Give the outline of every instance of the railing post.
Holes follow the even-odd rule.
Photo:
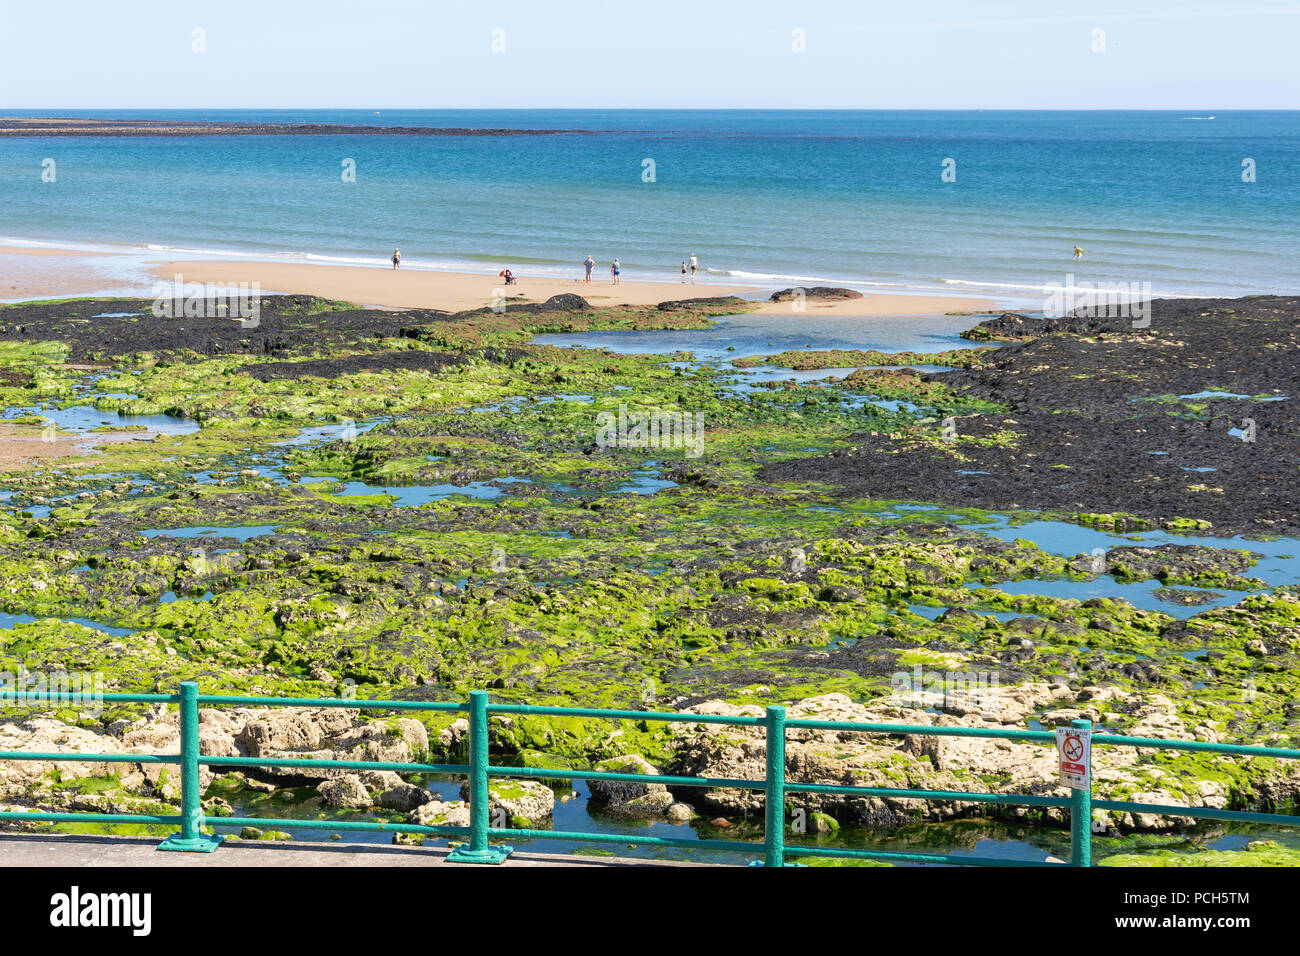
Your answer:
[[[180,683],[179,719],[181,806],[181,831],[170,836],[157,848],[166,851],[211,852],[218,847],[224,838],[202,834],[203,820],[199,771],[200,745],[199,739],[198,684],[192,681]]]
[[[783,706],[774,705],[766,707],[765,844],[765,855],[764,866],[769,867],[784,867],[785,765],[785,733],[786,711]]]
[[[447,857],[447,862],[500,864],[512,853],[512,847],[503,845],[493,846],[489,844],[490,801],[488,769],[489,765],[488,716],[488,692],[479,690],[470,692],[469,712],[470,775],[469,780],[470,843],[455,848]]]
[[[1089,770],[1088,788],[1071,788],[1071,866],[1080,867],[1091,867],[1091,827],[1092,823],[1091,796],[1091,771]],[[1085,719],[1072,720],[1072,728],[1091,731],[1092,721]],[[1088,766],[1091,768],[1091,758]]]

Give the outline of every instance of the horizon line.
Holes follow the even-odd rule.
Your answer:
[[[685,107],[665,106],[643,107],[587,106],[528,106],[512,107],[490,106],[243,106],[43,106],[37,107],[15,106],[0,106],[0,116],[4,110],[26,111],[49,110],[71,111],[176,110],[344,111],[494,111],[511,112],[554,111],[591,112],[646,112],[665,111],[694,113],[707,112],[803,112],[834,113],[857,112],[1183,112],[1187,111],[1254,112],[1300,112],[1300,107],[1217,106],[1101,107],[1057,106],[1017,107],[996,106],[984,107],[825,107],[697,106]]]

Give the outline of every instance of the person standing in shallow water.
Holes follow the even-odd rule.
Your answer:
[[[690,278],[691,283],[694,284],[698,265],[698,260],[695,253],[691,253],[689,258]]]
[[[585,273],[585,277],[584,281],[587,283],[591,283],[592,272],[595,264],[595,260],[589,254],[584,261]]]
[[[611,265],[612,283],[617,286],[620,282],[621,266],[618,258],[615,258]]]
[[[400,268],[401,254],[400,249],[395,247],[391,259],[395,270]]]

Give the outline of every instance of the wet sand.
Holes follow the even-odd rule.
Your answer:
[[[25,425],[0,424],[0,472],[9,472],[23,470],[44,459],[69,457],[88,454],[85,443],[69,435],[60,435],[53,440],[44,440],[41,428]]]
[[[0,245],[0,299],[51,298],[87,295],[119,285],[110,275],[101,271],[96,262],[111,263],[110,254],[51,248]]]

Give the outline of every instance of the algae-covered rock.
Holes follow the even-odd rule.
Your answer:
[[[513,817],[525,817],[532,821],[548,819],[552,814],[555,802],[554,792],[544,784],[531,780],[498,779],[491,781],[489,786],[490,802],[490,812],[494,817],[508,820]],[[469,800],[469,786],[466,782],[461,789],[462,799]]]
[[[840,824],[832,815],[815,811],[807,815],[807,830],[811,833],[826,833],[837,832],[840,828]]]
[[[674,825],[680,825],[688,823],[694,814],[694,812],[690,804],[678,801],[671,804],[665,809],[664,815],[668,822]]]
[[[402,783],[397,786],[385,791],[380,795],[379,804],[386,808],[406,812],[411,811],[426,803],[431,802],[436,798],[428,789],[410,784]]]
[[[316,788],[327,806],[342,808],[361,809],[372,805],[373,801],[369,793],[356,775],[349,774],[344,776],[323,781]]]
[[[418,806],[408,814],[408,822],[424,826],[469,826],[470,814],[468,803],[463,801],[443,801],[439,799]]]
[[[631,781],[613,781],[593,779],[588,781],[592,802],[602,807],[607,812],[623,816],[641,818],[662,816],[675,803],[675,799],[664,784],[651,782]],[[657,776],[660,772],[642,756],[636,753],[601,760],[591,768],[599,772],[635,774]]]
[[[619,804],[656,792],[665,792],[667,788],[663,784],[634,781],[617,781],[590,779],[588,785],[592,800],[598,803]],[[652,776],[659,775],[659,771],[642,756],[637,754],[629,754],[600,761],[592,766],[592,770],[597,772],[647,775]]]

